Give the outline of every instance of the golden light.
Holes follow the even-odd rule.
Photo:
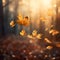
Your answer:
[[[59,6],[58,11],[60,14],[60,8]]]
[[[57,5],[55,4],[53,6],[55,9]]]
[[[35,12],[36,14],[36,9],[37,11],[40,7],[40,0],[30,0],[30,7],[34,14]]]
[[[43,10],[45,8],[49,8],[51,5],[51,0],[30,0],[30,6],[33,12],[37,12],[39,10],[37,9],[42,9]]]
[[[10,5],[9,6],[9,11],[12,12],[14,11],[14,6]]]
[[[48,14],[47,12],[48,16],[53,16],[53,9],[48,9]]]
[[[6,0],[2,0],[3,4],[4,7],[6,3]]]
[[[49,8],[51,5],[51,0],[42,0],[42,2],[45,7],[45,8]]]

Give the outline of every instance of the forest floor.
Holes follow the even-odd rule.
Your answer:
[[[45,42],[44,39],[37,39],[35,38],[33,39],[26,37],[19,36],[13,35],[9,36],[7,36],[1,39],[0,42],[0,60],[60,60],[60,42],[48,43]],[[59,44],[58,46],[56,45]]]

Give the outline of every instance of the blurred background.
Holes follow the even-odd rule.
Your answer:
[[[0,60],[60,60],[60,0],[0,0]],[[28,17],[30,25],[29,23],[29,26],[21,25],[22,24],[17,24],[16,22],[18,19],[17,20],[17,15],[19,19],[19,14],[21,18],[22,16],[24,20],[24,17]],[[19,21],[23,21],[21,20],[19,20]],[[12,25],[12,26],[10,25],[11,23]],[[16,23],[15,25],[13,24]],[[15,27],[12,27],[13,26]]]
[[[3,34],[4,35],[12,33],[15,34],[19,34],[19,32],[23,29],[21,28],[25,28],[24,27],[17,24],[16,25],[14,28],[10,28],[12,27],[8,24],[13,20],[13,21],[17,21],[16,20],[18,14],[22,14],[23,18],[24,16],[28,16],[30,20],[30,26],[29,26],[27,31],[29,32],[27,33],[31,33],[34,29],[38,31],[40,33],[41,32],[46,33],[43,31],[47,28],[50,29],[50,26],[53,25],[54,25],[53,29],[54,28],[59,31],[60,31],[60,0],[17,0],[19,1],[15,0],[11,1],[13,0],[1,0],[0,3],[0,35]],[[25,29],[26,31],[26,28]]]

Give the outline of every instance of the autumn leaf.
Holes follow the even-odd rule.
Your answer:
[[[17,24],[25,26],[29,26],[30,24],[30,22],[25,16],[24,19],[21,19],[16,21],[17,23]]]
[[[14,27],[15,25],[14,21],[11,21],[10,24],[11,27]]]
[[[59,31],[55,30],[54,30],[52,34],[53,36],[59,34]]]
[[[33,30],[32,35],[34,37],[38,36],[37,35],[37,31],[35,30]]]
[[[21,36],[25,36],[26,34],[25,30],[22,30],[20,33]]]
[[[29,21],[28,17],[24,17],[23,22],[24,27],[25,26],[29,26],[30,24],[30,19]]]
[[[53,36],[59,34],[59,31],[53,29],[48,32],[53,35]]]
[[[28,38],[33,38],[32,35],[27,35]]]
[[[46,49],[51,50],[53,47],[54,46],[47,46]]]
[[[48,43],[53,43],[47,38],[43,39]]]
[[[18,23],[16,24],[23,25],[23,20],[17,20],[16,22]]]
[[[43,34],[37,34],[36,38],[41,39],[42,35]]]
[[[51,29],[49,32],[49,34],[52,34],[54,31],[54,29]]]
[[[17,18],[19,19],[17,20],[23,20],[22,14],[18,14]]]
[[[48,31],[50,29],[46,28],[45,31]]]

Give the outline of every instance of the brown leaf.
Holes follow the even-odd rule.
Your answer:
[[[43,39],[48,43],[53,43],[47,38]]]
[[[54,46],[48,46],[45,48],[51,50],[53,47]]]

